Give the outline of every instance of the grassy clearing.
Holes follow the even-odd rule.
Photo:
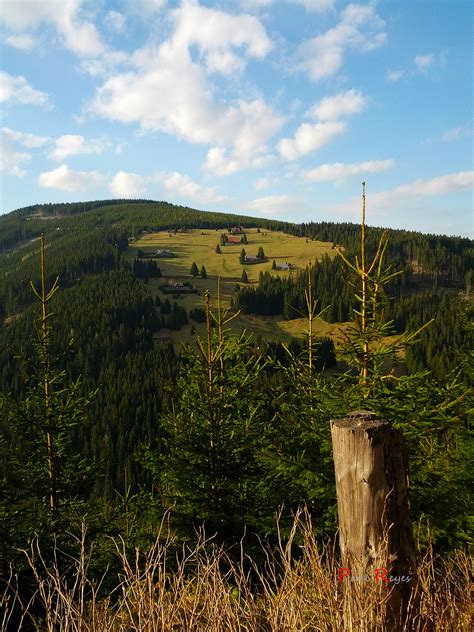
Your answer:
[[[119,573],[108,572],[98,581],[90,576],[94,552],[85,547],[85,531],[78,539],[80,551],[77,558],[71,557],[66,571],[61,572],[54,562],[61,555],[43,557],[37,543],[33,543],[30,551],[25,551],[35,582],[35,593],[28,603],[19,603],[17,578],[12,576],[0,592],[0,603],[3,607],[3,622],[6,630],[14,610],[22,616],[18,630],[34,629],[61,632],[100,630],[104,632],[155,631],[224,632],[298,632],[302,631],[339,632],[343,630],[385,632],[387,594],[391,588],[374,580],[374,568],[369,571],[370,579],[358,585],[339,580],[340,563],[333,546],[322,546],[315,539],[309,516],[298,513],[288,540],[275,549],[265,548],[266,565],[262,568],[243,553],[240,561],[231,558],[225,550],[216,546],[202,534],[196,545],[177,553],[169,523],[163,522],[154,544],[147,550],[129,552],[123,541],[115,541]],[[466,553],[460,551],[447,560],[439,560],[429,550],[419,556],[417,577],[407,612],[395,625],[397,630],[414,632],[455,630],[466,632],[471,629],[472,606],[470,598],[470,561]],[[108,595],[102,585],[116,586]],[[44,614],[40,622],[38,612]]]
[[[170,233],[165,231],[144,235],[131,245],[128,255],[132,260],[140,249],[148,256],[152,256],[158,248],[167,249],[176,254],[176,258],[156,259],[164,277],[150,280],[147,286],[153,296],[166,297],[159,290],[159,284],[192,282],[200,294],[182,295],[177,301],[187,310],[204,305],[205,290],[210,290],[211,299],[217,296],[218,276],[220,280],[222,306],[228,309],[235,294],[236,285],[241,283],[242,270],[246,270],[250,285],[257,284],[260,272],[270,272],[275,275],[286,276],[294,274],[300,269],[304,269],[310,258],[313,262],[325,255],[336,256],[331,243],[309,240],[274,231],[263,231],[259,234],[256,228],[246,230],[248,244],[236,244],[221,246],[221,255],[214,252],[223,230],[204,230],[196,229],[181,233]],[[285,322],[277,317],[264,317],[240,314],[232,322],[231,330],[237,333],[244,329],[256,335],[261,334],[267,337],[286,341],[303,333],[307,325],[303,318]],[[241,265],[238,257],[244,247],[248,255],[256,255],[261,246],[269,260],[261,264]],[[179,343],[191,340],[191,325],[178,332],[161,331],[159,337],[167,337]],[[319,320],[316,326],[316,335],[329,335],[337,339],[340,326]],[[190,269],[193,262],[197,264],[199,271],[204,264],[207,274],[207,279],[190,276]],[[273,259],[277,264],[290,263],[294,268],[289,271],[272,271]],[[195,328],[201,332],[202,326],[194,324]]]

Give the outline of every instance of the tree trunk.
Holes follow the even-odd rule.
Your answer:
[[[408,489],[408,465],[400,432],[368,411],[348,413],[347,418],[331,421],[331,429],[335,469],[339,524],[339,535],[342,558],[342,568],[339,572],[339,581],[344,582],[345,605],[344,610],[344,630],[365,632],[382,629],[388,632],[399,630],[400,622],[405,618],[409,602],[416,580],[416,557],[409,512]],[[371,599],[372,594],[372,605],[378,602],[379,606],[376,613],[368,606]],[[386,607],[380,608],[381,594],[386,595]]]

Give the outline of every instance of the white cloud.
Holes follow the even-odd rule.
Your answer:
[[[416,69],[420,72],[425,72],[429,67],[433,65],[435,60],[434,55],[430,54],[419,55],[415,56],[414,62]]]
[[[303,5],[305,9],[309,12],[325,12],[329,11],[333,9],[335,5],[335,0],[292,0],[298,4]]]
[[[69,156],[80,154],[101,154],[109,145],[109,143],[103,139],[94,139],[86,140],[82,135],[64,135],[57,138],[54,142],[54,146],[49,155],[49,157],[55,160],[63,160]]]
[[[5,43],[11,46],[20,50],[29,51],[36,47],[38,42],[35,38],[27,34],[22,35],[12,35],[5,38]]]
[[[23,76],[13,76],[0,70],[0,103],[5,102],[15,102],[23,104],[28,104],[46,106],[48,105],[48,95],[31,87]]]
[[[123,171],[117,172],[112,180],[109,184],[109,189],[114,196],[118,198],[140,198],[146,191],[146,178],[137,174]]]
[[[126,0],[125,5],[127,12],[135,14],[143,19],[147,19],[160,11],[166,6],[167,0]]]
[[[284,138],[278,144],[278,149],[282,157],[288,160],[295,160],[328,144],[336,137],[345,133],[346,129],[346,123],[339,121],[330,121],[313,124],[303,123],[296,131],[294,138]]]
[[[67,165],[62,165],[51,171],[41,173],[38,178],[38,183],[41,187],[57,189],[69,192],[84,191],[89,189],[93,189],[103,184],[105,180],[105,176],[96,171],[84,172],[71,170]]]
[[[260,153],[253,154],[252,152],[242,151],[235,149],[229,152],[223,147],[213,147],[207,152],[206,160],[203,166],[206,171],[218,176],[226,176],[231,175],[239,171],[264,167],[274,160],[274,155],[267,153],[262,153],[263,147],[260,147]]]
[[[257,190],[263,190],[268,188],[274,184],[274,179],[267,177],[262,177],[258,179],[257,179],[254,184],[254,188]]]
[[[285,194],[258,198],[244,205],[244,208],[250,211],[270,216],[287,215],[291,212],[297,211],[300,213],[310,210],[306,202],[298,198]]]
[[[125,16],[121,13],[117,11],[111,10],[105,15],[104,22],[107,28],[111,31],[119,34],[124,32],[126,23]]]
[[[81,12],[82,0],[49,0],[45,1],[29,0],[3,2],[0,18],[10,29],[21,32],[35,27],[44,22],[54,23],[64,46],[80,56],[91,56],[100,54],[105,51],[105,47],[94,24],[82,17]]]
[[[444,141],[448,142],[460,139],[469,136],[472,132],[472,128],[468,125],[462,125],[448,130],[443,133],[441,139]]]
[[[101,116],[126,123],[137,122],[143,130],[169,133],[192,143],[212,145],[205,168],[221,173],[230,173],[253,165],[267,153],[266,141],[281,127],[283,120],[263,99],[239,100],[232,103],[216,101],[208,74],[215,73],[228,74],[241,70],[250,58],[261,58],[271,49],[271,42],[261,24],[255,17],[231,15],[185,0],[180,8],[170,12],[174,29],[168,40],[157,47],[151,45],[136,51],[130,60],[134,67],[130,72],[110,76],[98,90],[88,110]],[[197,54],[198,59],[193,58],[190,48]]]
[[[335,74],[342,66],[347,50],[351,49],[360,52],[369,52],[383,45],[386,40],[386,34],[383,30],[384,22],[375,12],[373,5],[350,4],[341,11],[339,23],[334,27],[312,39],[304,41],[298,48],[296,52],[295,67],[307,73],[312,80],[317,81]]]
[[[340,93],[334,96],[324,98],[314,105],[310,110],[309,114],[314,117],[322,121],[327,121],[336,120],[342,117],[358,113],[366,107],[368,100],[361,92],[352,89],[345,92]]]
[[[332,10],[335,4],[335,0],[286,0],[286,2],[301,5],[309,12],[323,13]],[[246,9],[257,9],[269,6],[275,3],[275,0],[241,0],[240,5]]]
[[[20,152],[15,149],[11,141],[13,140],[3,129],[0,139],[0,172],[4,172],[17,177],[25,176],[26,172],[23,168],[24,163],[30,161],[32,157],[28,152]]]
[[[172,37],[172,45],[175,49],[184,50],[192,46],[196,46],[200,52],[204,65],[208,72],[217,72],[227,75],[243,69],[247,58],[262,58],[272,49],[272,43],[259,20],[255,16],[245,15],[234,15],[202,6],[190,0],[184,0],[180,8],[173,11],[173,21],[175,25],[175,31]]]
[[[216,203],[220,203],[226,200],[225,196],[218,195],[214,187],[205,187],[195,182],[186,175],[176,172],[170,173],[158,174],[154,177],[161,182],[167,192],[191,200],[196,201],[202,204]]]
[[[412,204],[427,197],[432,197],[474,189],[474,171],[464,171],[435,177],[430,179],[422,179],[384,191],[371,193],[368,198],[369,203],[375,214],[382,214],[386,216],[388,212],[396,213],[402,204],[405,210]],[[353,198],[347,202],[335,205],[331,210],[344,212],[352,208],[358,213],[358,198]]]
[[[387,70],[386,77],[387,81],[394,83],[399,81],[404,77],[405,73],[405,71],[401,69],[394,69],[390,70]]]
[[[49,137],[36,135],[22,132],[5,127],[1,129],[1,135],[11,141],[21,144],[25,147],[32,148],[38,148],[43,146],[51,142],[51,138]]]
[[[384,171],[393,168],[395,162],[389,158],[384,160],[379,160],[365,161],[351,164],[343,163],[324,164],[316,168],[307,171],[303,173],[303,177],[306,181],[315,182],[323,182],[337,180],[341,180],[345,178],[359,174],[374,173]]]

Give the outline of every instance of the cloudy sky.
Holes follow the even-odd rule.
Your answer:
[[[384,0],[358,4],[335,0],[2,0],[0,15],[2,61],[0,73],[1,133],[1,213],[38,202],[144,197],[211,210],[221,210],[295,221],[358,221],[361,180],[367,180],[367,212],[369,224],[449,234],[471,235],[474,176],[472,161],[472,8],[470,0]]]

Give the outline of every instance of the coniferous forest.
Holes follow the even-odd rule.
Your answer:
[[[423,626],[403,629],[445,629],[456,611],[467,631],[469,610],[465,597],[465,555],[472,537],[473,452],[469,413],[472,408],[472,292],[473,242],[467,239],[326,222],[300,225],[191,209],[163,202],[118,200],[30,206],[0,217],[0,555],[5,629],[161,629],[337,630],[338,619],[326,611],[331,586],[294,607],[297,584],[319,567],[322,585],[327,554],[337,533],[336,496],[329,421],[355,410],[370,410],[403,432],[409,458],[411,517],[421,560],[429,552],[434,590],[444,591],[450,606],[442,616],[426,591]],[[187,312],[170,296],[155,302],[145,281],[162,275],[156,260],[125,258],[131,240],[157,230],[217,229],[217,235],[237,225],[329,242],[339,255],[327,256],[286,277],[261,272],[258,284],[241,283],[232,309],[221,310],[218,296],[206,295],[204,306]],[[228,329],[237,309],[246,314],[295,318],[320,314],[329,323],[348,323],[342,345],[309,334],[286,345],[248,332],[230,336]],[[82,585],[82,628],[51,619],[52,608],[46,593],[53,576],[73,585],[79,559],[87,560],[87,582]],[[220,583],[221,606],[245,626],[216,627],[192,578],[201,572],[206,591]],[[135,609],[141,584],[163,580],[163,592],[155,599],[168,614],[167,625]],[[381,261],[362,311],[356,262],[363,228],[367,259]],[[156,338],[161,329],[178,330],[189,322],[204,323],[204,334],[180,348]],[[282,577],[295,582],[286,609],[299,615],[298,624],[276,616],[274,595],[284,590]],[[193,598],[202,608],[192,621],[183,614]],[[164,605],[163,594],[187,595],[187,601]],[[156,542],[164,544],[168,567],[164,572]],[[128,576],[143,555],[146,572]],[[172,629],[170,611],[183,617]],[[109,610],[115,612],[115,627],[106,623]],[[96,628],[85,626],[94,611]]]

